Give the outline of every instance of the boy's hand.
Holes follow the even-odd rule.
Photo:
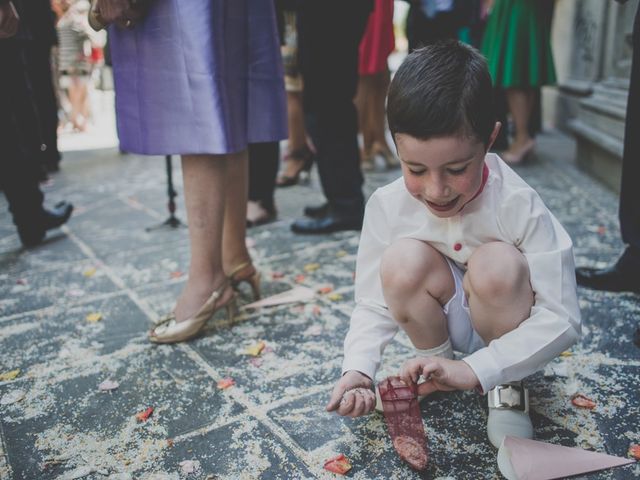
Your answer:
[[[421,375],[425,378],[424,382],[417,385],[417,393],[421,396],[428,395],[436,391],[466,390],[475,388],[479,383],[478,379],[474,372],[464,361],[458,360],[451,360],[438,357],[427,357],[425,358],[417,357],[406,362],[403,366],[400,373],[401,378],[408,384],[417,383]]]
[[[336,411],[339,415],[352,417],[356,417],[370,413],[374,409],[376,401],[374,392],[371,390],[372,380],[365,375],[355,370],[352,370],[345,373],[337,383],[334,388],[329,402],[326,407],[327,412]]]

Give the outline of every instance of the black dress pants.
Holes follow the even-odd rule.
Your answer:
[[[358,49],[372,6],[371,0],[309,0],[302,3],[298,15],[300,66],[304,82],[303,105],[307,130],[317,149],[317,165],[324,194],[333,212],[339,215],[351,217],[362,217],[364,210],[364,198],[362,192],[363,177],[361,172],[357,136],[358,127],[356,110],[353,101],[356,92],[358,79]]]
[[[259,202],[264,209],[270,212],[275,211],[274,193],[279,161],[279,142],[265,142],[263,143],[255,143],[249,144],[248,150],[249,160],[249,189],[248,196],[251,201]]]
[[[635,18],[633,33],[633,53],[626,120],[622,170],[620,205],[619,214],[622,238],[628,247],[621,261],[640,270],[640,137],[638,133],[640,122],[640,7],[639,5]]]

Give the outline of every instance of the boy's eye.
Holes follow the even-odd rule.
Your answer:
[[[417,170],[419,171],[409,169],[410,173],[417,176],[421,175],[426,171],[424,170]]]
[[[447,172],[453,175],[459,175],[463,173],[467,168],[467,166],[464,166],[464,167],[456,169],[447,169]]]

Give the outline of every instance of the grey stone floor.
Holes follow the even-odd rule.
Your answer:
[[[161,222],[166,216],[163,159],[119,155],[113,150],[68,153],[61,171],[45,189],[50,202],[65,198],[76,204],[76,212],[66,228],[50,235],[43,247],[22,251],[3,202],[0,206],[0,374],[19,368],[18,377],[0,383],[0,478],[31,479],[68,478],[203,478],[333,478],[322,467],[325,459],[342,452],[352,460],[351,478],[409,479],[445,477],[459,479],[501,478],[495,466],[495,453],[484,433],[486,414],[485,400],[474,392],[435,395],[421,405],[430,448],[430,466],[422,475],[415,474],[395,456],[380,415],[352,420],[326,414],[323,407],[340,369],[341,351],[353,298],[352,278],[359,235],[355,232],[313,237],[293,236],[287,226],[303,205],[322,200],[316,177],[310,185],[277,191],[281,221],[249,231],[252,254],[263,273],[265,294],[281,292],[299,283],[312,288],[331,283],[342,299],[320,294],[309,304],[283,306],[245,313],[231,324],[220,316],[213,320],[202,337],[178,346],[152,346],[145,338],[151,320],[169,309],[185,280],[189,252],[186,230],[145,232],[145,227]],[[530,379],[532,414],[537,439],[625,456],[630,443],[640,443],[640,350],[632,343],[640,312],[640,296],[580,290],[585,335],[569,356],[557,359],[548,368]],[[604,266],[620,252],[616,196],[573,167],[573,142],[557,133],[541,136],[538,160],[517,169],[537,190],[574,238],[577,264]],[[407,338],[397,337],[385,353],[386,372],[391,373],[409,353]],[[640,477],[638,464],[587,476],[594,479],[626,479]],[[367,173],[366,193],[398,176],[399,171]],[[568,400],[577,390],[598,402],[594,411],[576,410]],[[257,362],[245,353],[245,348],[263,339],[267,347]],[[108,393],[98,391],[98,384],[107,379],[118,381],[121,387]],[[147,422],[137,423],[135,414],[152,405],[156,410]],[[181,461],[199,461],[199,467],[189,476],[182,471]],[[226,390],[217,389],[218,380],[232,376],[237,384]],[[85,318],[90,313],[101,313],[102,320],[91,324]],[[305,272],[305,265],[319,263],[317,271]]]

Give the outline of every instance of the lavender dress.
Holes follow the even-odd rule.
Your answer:
[[[117,127],[122,150],[134,153],[155,155],[178,154],[220,154],[236,152],[245,149],[248,143],[276,141],[287,136],[285,92],[273,0],[156,0],[145,20],[130,31],[113,26],[109,30],[116,94]]]

